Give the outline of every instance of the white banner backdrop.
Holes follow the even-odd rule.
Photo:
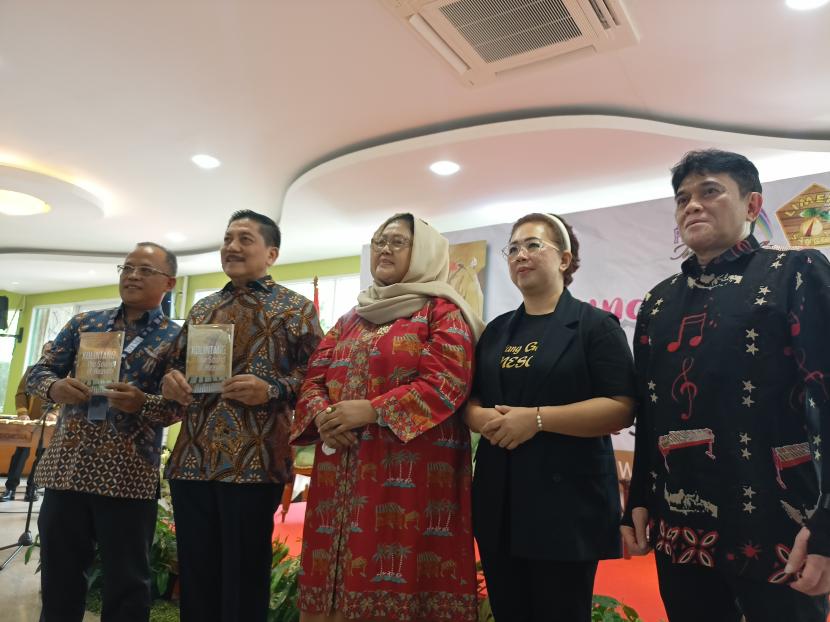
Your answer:
[[[575,297],[612,312],[619,317],[631,343],[636,316],[643,295],[660,281],[680,271],[682,246],[675,226],[673,198],[655,200],[563,215],[573,227],[580,246],[580,266],[569,289]],[[484,282],[484,313],[486,322],[518,307],[522,300],[519,292],[510,280],[505,260],[500,252],[509,239],[511,223],[502,224],[445,233],[451,244],[483,240],[487,242],[487,257]],[[789,246],[774,212],[814,183],[830,187],[830,173],[764,183],[764,213],[756,226],[755,235],[759,242]],[[626,430],[614,437],[615,448],[633,451],[633,430]],[[361,284],[364,288],[372,281],[369,272],[369,245],[363,247],[361,261]],[[830,248],[821,248],[824,253],[830,257]]]

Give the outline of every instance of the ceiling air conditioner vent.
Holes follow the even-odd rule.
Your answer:
[[[381,0],[400,17],[407,20],[412,28],[452,66],[466,84],[475,85],[490,81],[502,73],[537,62],[559,57],[599,53],[634,44],[639,40],[621,0]]]

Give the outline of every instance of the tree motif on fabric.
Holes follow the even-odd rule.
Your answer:
[[[386,581],[396,583],[407,583],[402,573],[402,568],[404,560],[412,551],[411,547],[403,545],[399,543],[393,543],[389,544],[379,544],[372,558],[379,566],[377,574],[373,577],[371,581],[376,583]]]
[[[382,464],[387,473],[387,477],[382,486],[387,487],[414,488],[415,484],[412,478],[412,471],[419,458],[419,454],[405,450],[388,453],[382,460]],[[404,465],[406,465],[406,473],[404,473]],[[397,475],[395,475],[395,467],[397,467]]]
[[[449,528],[449,525],[453,515],[458,509],[458,504],[445,499],[446,500],[430,500],[424,512],[427,517],[428,525],[422,534],[425,536],[434,536],[447,537],[453,535]]]

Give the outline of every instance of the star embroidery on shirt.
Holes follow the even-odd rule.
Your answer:
[[[771,267],[775,269],[779,268],[783,264],[779,263],[781,262],[777,260],[771,264]]]
[[[656,316],[660,311],[660,307],[656,306],[651,310],[650,316]]]
[[[660,299],[659,298],[655,303],[655,305],[661,305],[664,301],[661,297]]]
[[[785,257],[786,255],[786,253],[782,252],[777,255],[777,259],[781,259]]]
[[[655,471],[651,471],[650,474],[653,479],[655,479],[659,476],[658,475]]]
[[[813,398],[809,398],[808,401],[811,408],[815,408],[816,407],[815,402]]]
[[[754,304],[760,306],[764,305],[767,302],[765,298],[761,297],[756,298],[756,299]]]
[[[740,441],[740,443],[744,444],[748,444],[751,440],[751,437],[746,433],[741,433],[739,437]]]
[[[760,350],[752,343],[747,345],[747,352],[752,354],[753,356]]]
[[[750,407],[754,402],[751,398],[750,396],[746,396],[742,398],[742,402],[744,406]]]
[[[648,387],[650,391],[654,391],[656,387],[656,385],[654,381],[652,380],[648,382]]]
[[[743,495],[751,499],[756,493],[755,492],[752,488],[751,486],[744,486],[743,489]]]
[[[751,452],[746,448],[745,448],[741,450],[741,454],[742,458],[749,460],[751,457]]]
[[[743,506],[744,506],[743,511],[747,512],[747,513],[751,514],[754,509],[756,509],[756,507],[752,504],[751,500],[750,502],[744,503]]]
[[[821,455],[820,450],[816,449],[814,453],[814,458],[816,461],[820,461],[821,457]]]
[[[813,444],[816,446],[820,446],[821,444],[821,436],[819,435],[815,435],[813,438]]]
[[[652,403],[656,403],[658,400],[658,396],[654,393],[653,392],[650,396],[651,401]]]
[[[796,274],[796,283],[795,290],[799,289],[803,282],[802,274],[798,271]]]
[[[652,492],[656,492],[656,484],[653,484],[652,487]]]
[[[770,293],[771,290],[766,286],[763,286],[759,288],[759,294],[764,295],[764,296]]]
[[[749,339],[753,340],[758,337],[758,333],[753,329],[748,330],[744,331],[746,332],[746,338]]]
[[[743,390],[750,393],[756,388],[752,383],[752,382],[748,380],[749,381],[743,381],[744,386]]]

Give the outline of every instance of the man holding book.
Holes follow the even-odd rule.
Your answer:
[[[231,280],[223,289],[195,303],[172,351],[168,371],[162,384],[164,397],[178,403],[183,425],[167,467],[173,500],[179,558],[182,621],[266,621],[269,600],[273,519],[284,485],[291,476],[291,452],[288,443],[291,413],[311,355],[322,336],[316,311],[311,301],[274,282],[267,272],[279,256],[280,230],[271,218],[245,209],[231,215],[220,252],[224,272]]]
[[[174,254],[152,242],[141,242],[118,267],[121,305],[113,309],[80,313],[71,319],[55,337],[53,345],[29,372],[28,392],[62,406],[54,436],[37,469],[35,481],[46,489],[38,520],[41,543],[42,622],[83,620],[88,575],[97,545],[103,569],[103,619],[147,622],[151,603],[149,552],[154,533],[159,485],[160,446],[163,426],[169,423],[157,391],[164,369],[162,362],[179,328],[161,312],[162,297],[176,285],[177,260]]]

